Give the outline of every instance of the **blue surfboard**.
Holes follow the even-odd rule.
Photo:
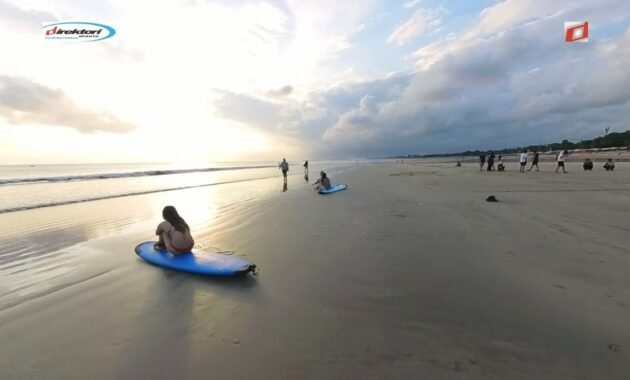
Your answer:
[[[326,190],[319,190],[319,193],[322,194],[329,194],[344,190],[348,188],[348,185],[346,184],[338,184],[336,185],[331,187],[330,189]]]
[[[244,275],[250,272],[255,272],[257,266],[242,258],[222,254],[203,251],[190,252],[179,255],[174,255],[166,250],[158,250],[154,249],[155,241],[148,241],[140,244],[135,247],[136,254],[146,261],[154,265],[165,268],[196,274],[210,276],[229,276]]]

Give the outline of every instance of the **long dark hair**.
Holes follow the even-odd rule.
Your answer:
[[[178,213],[174,206],[168,206],[164,207],[162,215],[164,219],[170,223],[176,230],[183,233],[189,230],[189,226],[185,221]]]

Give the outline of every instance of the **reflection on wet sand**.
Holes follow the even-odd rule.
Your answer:
[[[194,361],[205,363],[211,358],[197,358],[194,353],[203,352],[211,345],[236,344],[240,341],[236,337],[227,336],[216,323],[230,317],[229,313],[240,305],[238,300],[231,300],[229,296],[249,291],[259,283],[251,277],[239,278],[222,278],[218,279],[185,274],[154,267],[138,262],[144,271],[150,271],[148,278],[151,283],[144,295],[142,305],[134,314],[134,318],[121,321],[127,328],[126,344],[118,353],[116,373],[117,378],[195,378]],[[168,362],[155,361],[168,356]]]

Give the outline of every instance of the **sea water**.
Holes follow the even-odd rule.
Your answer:
[[[131,164],[80,164],[58,165],[0,165],[0,213],[10,212],[73,203],[94,201],[103,199],[206,186],[218,186],[229,183],[246,182],[281,176],[277,162],[264,162],[228,162],[186,166],[163,163]],[[313,161],[309,163],[311,176],[316,179],[320,170],[333,172],[356,166],[360,161]],[[304,175],[303,162],[290,162],[290,175]],[[372,161],[361,161],[362,165]]]

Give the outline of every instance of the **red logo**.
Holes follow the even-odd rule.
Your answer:
[[[565,42],[588,42],[589,32],[589,26],[587,21],[581,21],[579,22],[565,22],[564,26],[565,32]]]

